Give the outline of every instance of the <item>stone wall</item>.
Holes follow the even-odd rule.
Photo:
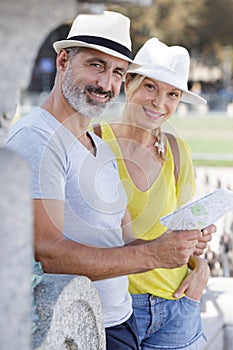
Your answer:
[[[233,289],[233,278],[228,278],[218,277],[216,278],[210,278],[207,286],[204,292],[201,303],[201,312],[203,327],[207,340],[207,346],[203,349],[199,350],[233,350],[233,305],[231,301],[232,297]]]
[[[30,350],[31,316],[31,284],[32,266],[31,262],[32,252],[32,243],[33,239],[32,232],[32,208],[30,196],[30,174],[29,169],[25,161],[11,152],[0,149],[0,162],[1,166],[0,177],[0,267],[0,350]]]
[[[60,25],[68,20],[73,19],[77,14],[80,6],[76,0],[52,0],[48,1],[42,0],[23,0],[19,1],[9,0],[0,0],[0,44],[3,52],[0,64],[1,77],[0,82],[0,144],[5,136],[9,123],[15,112],[18,103],[21,90],[27,88],[30,78],[36,56],[41,45],[49,33]]]

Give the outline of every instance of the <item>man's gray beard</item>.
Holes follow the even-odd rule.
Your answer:
[[[70,66],[67,71],[64,77],[62,84],[62,91],[65,98],[68,103],[75,111],[91,118],[98,117],[102,115],[102,114],[110,103],[110,102],[104,103],[97,103],[92,101],[89,97],[85,95],[85,88],[83,89],[76,84],[73,79],[73,74],[71,66]],[[112,98],[111,103],[114,100]]]

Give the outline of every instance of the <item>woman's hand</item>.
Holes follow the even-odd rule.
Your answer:
[[[181,297],[185,292],[186,296],[194,300],[199,301],[200,301],[203,291],[208,281],[210,274],[210,270],[207,261],[197,256],[191,256],[189,260],[188,265],[191,270],[183,281],[180,286],[174,294],[173,296],[177,298]]]
[[[217,229],[215,225],[211,225],[201,231],[202,232],[202,236],[200,237],[196,246],[196,248],[194,254],[195,255],[199,256],[203,254],[205,249],[207,248],[208,244],[212,239],[212,234],[216,232]]]

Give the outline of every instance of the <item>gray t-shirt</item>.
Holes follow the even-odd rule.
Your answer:
[[[36,108],[33,112],[23,118],[12,127],[6,141],[5,147],[20,153],[28,160],[32,173],[32,198],[38,198],[62,200],[65,205],[64,228],[64,236],[68,239],[84,244],[100,247],[112,247],[124,245],[120,224],[127,204],[127,199],[118,174],[117,164],[114,155],[107,144],[94,134],[90,133],[96,148],[96,157],[79,142],[75,136],[49,113],[41,108]],[[108,327],[120,324],[128,319],[132,312],[131,298],[128,292],[128,276],[124,276],[94,282],[101,298],[105,324]]]

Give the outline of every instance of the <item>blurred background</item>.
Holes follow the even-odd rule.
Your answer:
[[[79,13],[100,13],[106,10],[118,11],[128,16],[131,20],[131,35],[134,55],[144,42],[151,37],[155,36],[169,45],[182,45],[189,50],[191,57],[189,88],[207,99],[207,107],[191,107],[182,103],[170,123],[170,127],[189,143],[192,151],[197,181],[197,197],[221,187],[233,190],[233,20],[233,0],[127,0],[86,1],[78,0],[22,0],[18,2],[11,0],[0,0],[0,37],[1,51],[0,70],[1,74],[0,85],[0,145],[4,142],[5,137],[10,125],[43,102],[53,85],[55,74],[55,64],[56,54],[52,47],[54,41],[66,38],[73,20]],[[232,250],[233,228],[233,213],[229,213],[224,218],[217,222],[218,230],[206,254],[213,276],[233,276],[233,254]],[[124,106],[124,93],[103,118],[116,118]]]

